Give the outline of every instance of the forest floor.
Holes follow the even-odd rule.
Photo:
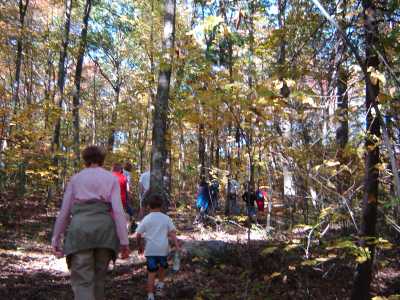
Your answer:
[[[229,220],[217,215],[208,226],[193,225],[194,210],[188,207],[171,213],[176,224],[185,249],[183,255],[180,272],[168,274],[165,299],[255,299],[349,299],[356,262],[343,243],[336,247],[338,238],[334,233],[325,235],[323,243],[311,243],[309,249],[309,258],[305,258],[307,246],[307,235],[301,232],[276,231],[266,236],[262,226],[252,225],[249,244],[245,216],[238,216]],[[0,204],[0,299],[35,299],[39,300],[58,299],[73,299],[65,259],[57,259],[52,255],[49,243],[56,213],[55,209],[46,209],[44,204],[33,198],[16,207],[12,199],[5,201],[4,196]],[[118,260],[115,266],[111,265],[106,290],[107,299],[145,299],[146,272],[144,258],[138,257],[132,234],[131,247],[133,251],[130,258],[126,260]],[[372,290],[374,295],[387,296],[400,293],[400,273],[399,248],[394,246],[390,249],[377,251]]]

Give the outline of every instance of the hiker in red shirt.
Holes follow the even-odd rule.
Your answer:
[[[117,177],[119,182],[120,187],[121,199],[124,210],[126,211],[127,207],[127,196],[126,198],[127,192],[127,179],[123,173],[123,169],[121,164],[116,163],[116,164],[113,165],[113,170],[112,168],[113,175]]]

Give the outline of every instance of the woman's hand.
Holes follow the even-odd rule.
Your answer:
[[[143,246],[139,246],[138,251],[138,253],[141,257],[144,253],[144,247]]]
[[[128,245],[123,245],[125,246],[121,246],[120,250],[121,256],[122,259],[126,259],[128,258],[130,254],[130,250]]]
[[[63,251],[58,248],[59,247],[54,246],[52,247],[52,251],[53,255],[57,258],[61,258],[65,256],[64,255]]]

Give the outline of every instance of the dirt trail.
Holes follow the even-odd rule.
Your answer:
[[[304,250],[301,244],[288,244],[288,240],[274,238],[267,241],[261,227],[254,227],[251,233],[251,245],[246,242],[247,235],[245,225],[240,219],[229,225],[221,216],[208,227],[193,225],[194,216],[188,211],[171,214],[176,224],[185,249],[180,272],[168,275],[165,299],[233,299],[259,300],[272,299],[348,299],[355,264],[339,255],[334,259],[309,266],[304,263]],[[43,212],[32,218],[25,218],[19,227],[19,233],[15,229],[15,224],[2,222],[0,228],[0,299],[30,299],[45,300],[56,299],[73,299],[68,280],[68,271],[64,259],[57,259],[51,255],[49,243],[55,212]],[[145,289],[146,271],[143,257],[138,257],[132,235],[130,247],[134,250],[129,260],[118,260],[115,266],[111,266],[106,289],[106,298],[112,300],[145,299]],[[394,249],[390,252],[379,254],[385,257],[387,264],[378,270],[374,283],[376,294],[389,294],[400,293],[398,250]],[[317,254],[322,256],[327,254],[322,252]]]

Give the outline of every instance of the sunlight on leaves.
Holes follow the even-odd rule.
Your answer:
[[[262,256],[268,256],[268,255],[273,253],[279,248],[277,247],[268,247],[264,249],[261,253]]]

